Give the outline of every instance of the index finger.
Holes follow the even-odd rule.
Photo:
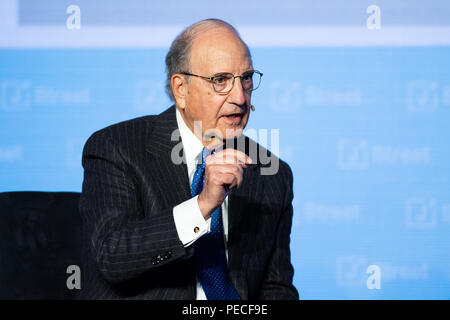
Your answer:
[[[223,163],[238,164],[246,166],[252,163],[252,159],[244,153],[238,150],[228,148],[215,153],[209,157],[207,159],[207,163],[214,163],[219,164]]]

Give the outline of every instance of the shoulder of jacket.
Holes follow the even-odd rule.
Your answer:
[[[258,155],[256,160],[259,165],[263,167],[267,167],[275,162],[279,162],[279,173],[283,175],[292,175],[292,171],[288,163],[282,159],[278,156],[274,154],[268,149],[262,146],[258,143],[249,137],[245,137],[248,142],[248,147],[250,151],[247,154],[251,155],[252,153]],[[270,159],[270,163],[267,163],[268,159]]]
[[[126,133],[127,134],[135,134],[144,130],[151,130],[152,124],[156,115],[149,115],[135,118],[123,121],[113,124],[101,129],[96,131],[90,136],[88,140],[107,139],[114,141],[120,140],[121,136]]]

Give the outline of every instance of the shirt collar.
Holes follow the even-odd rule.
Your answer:
[[[176,119],[183,145],[184,152],[186,159],[187,163],[192,164],[190,163],[195,163],[198,159],[199,154],[201,154],[203,147],[204,147],[200,140],[191,130],[186,124],[183,119],[179,110],[176,107]]]

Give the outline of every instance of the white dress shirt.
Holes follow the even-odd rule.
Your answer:
[[[173,214],[178,235],[181,241],[185,247],[192,245],[198,238],[210,231],[211,218],[205,220],[200,210],[197,200],[198,196],[196,196],[174,207]],[[184,121],[178,109],[176,107],[176,118],[182,141],[188,171],[190,187],[191,186],[194,174],[198,163],[201,162],[201,153],[204,146],[202,143],[189,128]],[[228,260],[227,244],[228,232],[228,198],[227,196],[222,204],[222,215],[224,232],[225,252]],[[207,300],[203,289],[197,278],[197,291],[196,300]]]

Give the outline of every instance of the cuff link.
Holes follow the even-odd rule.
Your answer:
[[[194,233],[199,233],[200,232],[200,228],[199,227],[195,227],[194,229]]]

